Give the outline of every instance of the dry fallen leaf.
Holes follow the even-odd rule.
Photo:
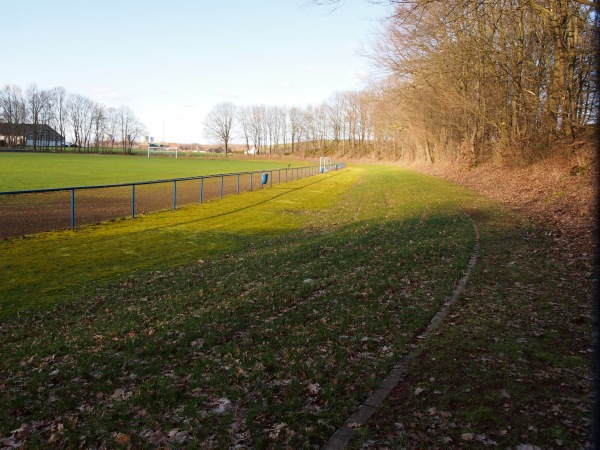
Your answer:
[[[465,440],[466,441],[470,441],[474,439],[475,435],[472,433],[465,433],[461,435],[461,439]]]
[[[126,434],[120,433],[118,433],[115,438],[115,443],[120,446],[129,446],[131,442],[131,441],[130,437]]]
[[[320,392],[321,388],[319,384],[320,383],[311,384],[313,383],[309,384],[307,389],[308,389],[309,394],[313,395],[317,395]]]

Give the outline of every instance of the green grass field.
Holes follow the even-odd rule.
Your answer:
[[[192,158],[153,157],[87,154],[14,153],[0,152],[0,192],[22,190],[113,184],[186,177],[287,167],[289,162],[276,162],[260,160],[238,160],[231,158],[202,159]],[[315,165],[315,163],[301,163],[293,162],[292,167],[303,165]]]
[[[62,232],[46,233],[0,242],[0,407],[0,444],[7,446],[43,447],[170,448],[319,448],[375,388],[404,353],[416,352],[401,387],[373,426],[358,430],[354,449],[389,441],[391,448],[481,448],[482,441],[505,449],[533,443],[540,447],[582,448],[586,418],[586,318],[577,298],[585,287],[580,278],[565,272],[544,237],[494,202],[444,181],[383,165],[354,167],[186,208]],[[480,261],[465,294],[439,329],[423,341],[418,338],[463,273],[475,242],[473,225],[467,211],[481,231]]]

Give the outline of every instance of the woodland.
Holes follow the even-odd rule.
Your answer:
[[[593,2],[566,0],[501,0],[493,1],[453,0],[444,2],[393,0],[393,13],[383,22],[381,34],[368,55],[377,67],[379,75],[364,90],[333,93],[327,101],[303,108],[260,105],[237,107],[229,102],[215,106],[205,121],[206,133],[226,144],[238,131],[249,149],[252,144],[261,153],[328,151],[345,158],[368,157],[373,159],[418,162],[455,162],[472,166],[491,159],[511,163],[528,164],[553,154],[555,142],[565,139],[572,141],[591,134],[588,130],[596,122],[598,101],[596,45],[598,18]],[[315,0],[312,4],[344,7],[340,0]]]

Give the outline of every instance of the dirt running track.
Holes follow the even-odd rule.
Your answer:
[[[52,192],[0,196],[0,239],[60,229],[71,228],[71,190]],[[88,189],[79,189],[75,191],[75,226],[98,223],[119,218],[132,217],[132,185],[128,186]],[[157,184],[135,185],[135,216],[174,208],[174,182],[166,182]],[[178,207],[200,202],[200,180],[177,181],[176,203]],[[221,193],[221,177],[203,178],[202,195],[202,202],[219,198]],[[238,176],[225,176],[223,180],[223,196],[237,194]],[[250,174],[240,175],[240,192],[250,191]],[[252,178],[253,189],[261,189],[261,173],[253,173]],[[285,173],[281,175],[281,181],[275,172],[273,183],[285,182]]]

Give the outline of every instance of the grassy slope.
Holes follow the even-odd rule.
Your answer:
[[[114,155],[80,154],[18,153],[0,153],[0,192],[7,191],[125,183],[214,174],[278,168],[288,165],[281,162],[225,159],[165,158],[150,158]],[[292,166],[300,166],[295,162]]]
[[[141,243],[137,256],[129,259],[126,271],[108,276],[107,281],[116,282],[80,299],[66,296],[59,307],[38,313],[22,312],[0,326],[0,444],[25,442],[31,446],[109,446],[223,448],[231,445],[296,448],[321,445],[379,382],[403,353],[415,348],[419,356],[409,365],[406,379],[369,426],[359,430],[354,447],[441,448],[530,445],[576,448],[585,443],[588,383],[589,276],[582,261],[566,257],[551,247],[549,238],[486,199],[440,181],[390,168],[381,167],[346,171],[275,188],[175,212],[143,218],[153,237],[145,244],[140,231],[129,230],[131,220],[71,233],[45,235],[9,244],[46,253],[79,241],[78,251],[85,253],[85,243],[98,238],[106,251]],[[473,245],[473,231],[461,208],[467,209],[480,227],[481,256],[463,297],[441,327],[422,343],[416,338],[463,271]],[[161,250],[135,277],[126,278],[157,241]],[[207,249],[197,244],[207,235],[216,248]],[[169,269],[187,258],[190,263]],[[221,216],[218,222],[202,215]]]
[[[298,447],[322,444],[348,413],[365,398],[431,318],[463,270],[473,244],[473,230],[457,203],[469,193],[443,182],[391,168],[354,169],[296,182],[279,190],[275,188],[177,212],[145,217],[164,256],[180,251],[180,237],[192,235],[187,256],[162,262],[157,256],[151,269],[80,299],[37,314],[23,312],[1,325],[0,386],[0,429],[6,443],[26,440],[32,447],[52,442],[61,446],[134,444],[140,446],[175,445],[223,448],[235,442],[258,447],[269,445]],[[56,249],[71,243],[92,241],[97,237],[116,248],[141,242],[143,233],[131,233],[126,240],[127,221],[70,233],[41,236],[9,244],[49,252],[43,241],[59,239]],[[223,253],[206,252],[192,243],[206,238],[211,242],[236,242]],[[200,220],[205,208],[226,221]],[[196,262],[168,269],[186,259]],[[119,229],[116,237],[101,237]],[[140,251],[136,261],[148,260]],[[30,425],[10,434],[23,423]]]

